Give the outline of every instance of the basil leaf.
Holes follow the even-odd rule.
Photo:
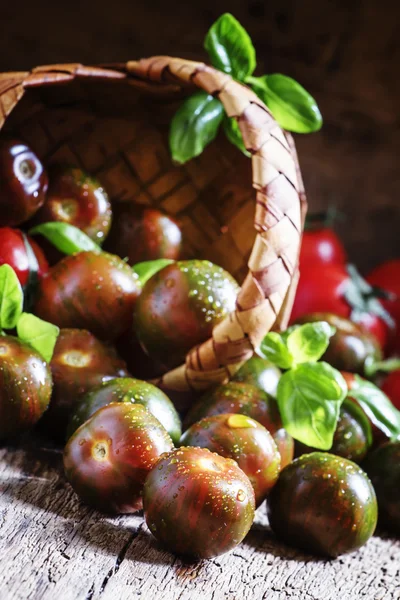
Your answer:
[[[158,260],[146,261],[136,264],[131,268],[138,276],[142,286],[155,274],[162,269],[170,264],[174,263],[175,261],[171,259],[156,259]]]
[[[46,362],[50,362],[52,357],[57,338],[60,331],[58,327],[48,322],[44,321],[30,313],[22,313],[17,323],[17,332],[19,339],[29,344],[38,352],[39,352]]]
[[[372,383],[363,379],[355,374],[353,384],[348,393],[348,397],[356,400],[372,423],[388,437],[393,440],[399,439],[400,435],[400,411],[397,410],[387,396],[376,386]]]
[[[30,235],[40,234],[53,244],[57,249],[67,255],[71,255],[78,252],[87,251],[101,252],[101,248],[81,230],[74,226],[66,223],[58,222],[47,222],[33,227],[29,232]]]
[[[281,74],[272,74],[257,78],[251,77],[248,80],[256,94],[263,100],[280,126],[286,130],[298,133],[308,133],[318,131],[321,127],[323,122],[322,117],[316,102],[312,96],[297,82],[293,79]]]
[[[297,366],[282,375],[278,385],[277,399],[283,424],[285,428],[294,438],[307,445],[323,450],[327,450],[331,448],[340,410],[341,404],[347,393],[347,385],[340,372],[323,362],[318,363],[304,363]]]
[[[325,352],[329,344],[329,340],[334,334],[336,330],[328,323],[324,321],[308,323],[295,328],[289,335],[286,342],[288,349],[292,356],[295,363],[303,363],[313,361],[318,361]]]
[[[249,151],[245,147],[240,129],[236,119],[230,118],[226,115],[223,121],[223,129],[226,136],[228,140],[240,150],[245,156],[250,157],[251,155]]]
[[[23,291],[17,276],[15,272],[9,264],[3,264],[0,268],[0,328],[10,329],[14,328],[23,310]]]
[[[170,129],[169,140],[170,149],[173,160],[179,163],[184,163],[193,158],[201,154],[204,149],[216,136],[224,115],[224,110],[221,102],[217,99],[203,91],[199,91],[186,99],[175,114],[172,120]]]
[[[219,17],[209,30],[204,41],[204,46],[210,57],[212,65],[218,69],[230,75],[241,82],[248,76],[252,74],[256,66],[256,53],[250,37],[246,31],[233,15],[226,13]]]
[[[275,332],[269,332],[262,341],[258,352],[262,357],[269,360],[274,364],[283,369],[289,369],[293,363],[293,358],[281,336]]]

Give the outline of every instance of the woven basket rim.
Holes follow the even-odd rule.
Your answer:
[[[179,391],[199,391],[226,381],[254,352],[269,329],[281,330],[287,327],[299,276],[298,261],[307,203],[295,146],[292,136],[280,128],[265,105],[249,87],[236,81],[230,76],[204,63],[166,56],[155,56],[150,58],[90,67],[75,63],[38,66],[30,71],[4,73],[0,74],[0,130],[13,109],[28,90],[39,87],[66,84],[75,80],[124,81],[140,89],[176,92],[188,87],[197,87],[220,99],[228,116],[237,120],[246,149],[251,153],[252,169],[252,186],[256,190],[255,223],[256,238],[248,264],[249,270],[238,295],[236,309],[221,323],[214,328],[211,338],[188,352],[185,364],[167,373],[155,383],[164,388]]]

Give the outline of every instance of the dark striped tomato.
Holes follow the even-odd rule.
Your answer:
[[[112,403],[100,409],[75,432],[66,445],[64,453],[64,466],[66,475],[73,488],[83,501],[99,510],[109,513],[131,513],[141,509],[143,485],[147,475],[162,454],[173,449],[172,440],[157,419],[141,404],[119,403]]]
[[[52,387],[52,379],[50,369],[41,356],[29,345],[12,336],[1,336],[0,341],[0,440],[11,437],[34,426],[49,405]]]
[[[149,474],[145,482],[143,494],[143,504],[146,522],[153,535],[172,552],[199,558],[209,558],[226,552],[241,542],[248,532],[254,519],[255,502],[253,489],[248,478],[233,460],[222,457],[203,448],[182,447],[161,458]]]
[[[238,381],[252,384],[276,398],[278,384],[281,374],[281,372],[279,368],[267,360],[256,355],[254,356],[244,363],[244,364],[235,374],[232,378],[232,381]]]
[[[16,226],[30,219],[44,203],[48,185],[48,178],[41,162],[35,153],[23,142],[13,139],[2,139],[0,143],[0,226]]]
[[[72,435],[75,430],[87,420],[99,409],[112,402],[124,402],[141,404],[160,421],[176,444],[179,442],[181,434],[181,425],[179,416],[174,406],[166,394],[150,383],[136,379],[124,377],[105,382],[91,389],[81,398],[74,411],[70,420],[68,430],[68,438]]]
[[[104,381],[118,377],[123,377],[128,375],[125,364],[117,355],[113,347],[99,340],[86,330],[72,329],[62,329],[57,340],[50,365],[53,377],[54,387],[50,406],[41,423],[43,429],[52,437],[59,441],[64,441],[69,418],[83,394]]]
[[[382,353],[377,340],[374,336],[357,324],[345,318],[329,313],[322,312],[305,315],[296,320],[296,324],[300,324],[319,321],[325,321],[336,328],[336,332],[330,340],[329,346],[322,359],[330,364],[334,367],[340,370],[362,374],[364,374],[364,368],[367,360],[374,361],[382,359]]]
[[[239,466],[248,477],[254,489],[256,506],[261,504],[277,481],[280,470],[281,458],[276,444],[268,430],[256,421],[242,414],[224,414],[204,418],[190,427],[182,436],[181,441],[182,446],[193,446],[206,448],[222,456],[235,460]]]
[[[161,270],[148,280],[136,305],[135,318],[135,328],[139,341],[150,356],[167,368],[173,368],[184,362],[187,352],[196,345],[206,340],[210,336],[215,325],[224,319],[226,315],[235,309],[237,295],[239,288],[232,276],[221,268],[208,261],[197,260],[175,262]]]
[[[180,228],[174,219],[156,209],[130,203],[120,203],[113,204],[113,219],[111,229],[105,245],[107,250],[118,255],[123,258],[127,257],[129,264],[133,265],[139,262],[161,258],[178,259],[181,251],[182,236]]]
[[[209,391],[197,401],[184,420],[185,429],[207,416],[229,413],[243,414],[257,421],[271,433],[276,443],[281,456],[281,469],[292,461],[294,452],[294,440],[283,427],[277,403],[275,399],[260,389],[249,383],[232,381]]]
[[[340,414],[333,439],[333,443],[329,452],[353,461],[359,463],[364,459],[372,443],[372,430],[370,422],[362,409],[352,401],[345,399],[340,409]],[[295,452],[297,456],[311,452],[315,449],[296,441],[295,448]]]
[[[377,495],[379,511],[379,522],[383,524],[390,532],[395,531],[400,535],[400,441],[385,444],[367,456],[367,458],[363,465],[369,476],[375,489]]]
[[[295,460],[282,471],[277,483],[267,498],[268,516],[271,527],[276,535],[290,545],[323,555],[333,557],[356,550],[368,541],[375,531],[377,519],[377,504],[374,489],[366,474],[354,463],[346,459],[324,452],[315,452],[301,456]]]
[[[84,231],[88,236],[100,245],[107,235],[111,225],[111,206],[107,194],[97,179],[74,167],[56,167],[50,173],[50,179],[46,202],[35,216],[35,223],[42,223],[56,221],[70,224]]]
[[[132,271],[130,267],[117,257],[106,253],[97,253],[89,251],[68,256],[51,268],[48,274],[40,283],[35,311],[38,316],[63,328],[80,328],[88,330],[101,339],[116,339],[131,325],[133,309],[140,292],[139,278]]]

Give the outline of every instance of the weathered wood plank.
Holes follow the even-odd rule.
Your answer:
[[[160,548],[150,534],[140,516],[107,518],[81,504],[63,478],[61,454],[55,450],[39,448],[39,442],[28,442],[20,449],[1,449],[0,455],[0,599],[5,600],[112,600],[161,598],[167,600],[241,600],[260,599],[353,600],[360,597],[369,600],[391,600],[400,598],[400,542],[385,535],[376,536],[359,552],[331,561],[319,560],[280,544],[269,530],[263,507],[259,509],[256,523],[243,544],[228,554],[209,561],[188,564]]]

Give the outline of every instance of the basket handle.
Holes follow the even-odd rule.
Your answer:
[[[248,265],[249,270],[238,296],[235,311],[214,328],[210,339],[191,350],[187,356],[185,364],[165,374],[157,383],[164,388],[179,391],[199,391],[223,382],[234,373],[259,345],[266,333],[273,328],[280,330],[286,328],[294,300],[299,275],[298,262],[301,239],[307,205],[297,155],[292,137],[281,130],[264,104],[252,90],[234,80],[229,76],[201,63],[164,56],[160,56],[127,63],[127,69],[130,74],[156,84],[195,85],[220,99],[228,116],[236,119],[240,128],[245,146],[252,156],[252,172],[253,186],[256,190],[256,205],[254,226],[256,231],[256,237]]]
[[[156,383],[164,388],[179,391],[199,391],[223,382],[235,372],[252,354],[270,329],[284,329],[287,325],[293,303],[299,275],[298,259],[307,204],[295,146],[291,135],[281,130],[264,104],[251,89],[233,80],[230,76],[202,63],[164,56],[150,58],[102,67],[86,67],[79,64],[54,65],[39,67],[29,72],[0,74],[0,129],[13,108],[22,97],[27,88],[64,84],[78,78],[95,78],[110,80],[128,79],[132,84],[149,89],[178,90],[185,86],[197,86],[220,99],[228,116],[237,120],[247,150],[251,153],[253,186],[256,190],[255,227],[256,237],[248,264],[249,272],[238,295],[236,309],[214,328],[211,338],[189,352],[185,364],[167,373]]]

